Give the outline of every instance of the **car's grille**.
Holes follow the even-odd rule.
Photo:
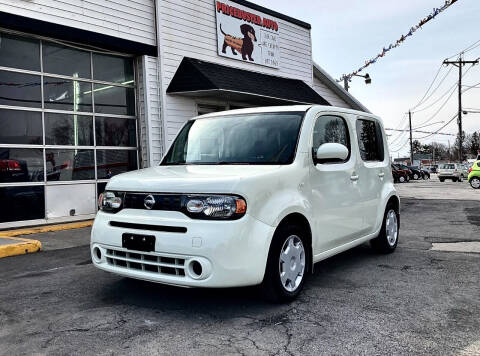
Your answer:
[[[153,197],[155,202],[151,208],[151,210],[182,211],[182,195],[176,194],[142,193],[134,193],[126,192],[124,199],[124,203],[123,207],[131,209],[146,209],[144,202],[146,197],[150,195]]]
[[[109,265],[133,270],[137,270],[150,273],[159,274],[173,275],[181,277],[185,277],[185,259],[143,253],[131,252],[109,248],[106,253],[106,260]]]

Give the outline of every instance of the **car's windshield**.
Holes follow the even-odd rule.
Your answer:
[[[454,164],[442,164],[444,165],[440,165],[440,169],[455,169],[455,168]]]
[[[262,113],[226,116],[193,120],[188,122],[179,133],[172,146],[161,164],[166,165],[193,164],[290,164],[294,158],[301,125],[305,112],[283,112],[281,113]]]

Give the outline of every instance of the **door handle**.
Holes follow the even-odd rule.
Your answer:
[[[353,175],[349,178],[353,181],[357,181],[359,178],[359,176],[357,175]]]
[[[381,178],[383,178],[385,175],[385,173],[383,172],[381,172],[377,175]]]

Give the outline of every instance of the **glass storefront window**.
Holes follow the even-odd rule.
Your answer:
[[[40,44],[38,40],[28,38],[4,33],[0,33],[0,66],[35,71],[40,71]]]
[[[5,71],[0,70],[0,105],[19,106],[41,108],[41,76],[35,75]]]
[[[44,107],[47,109],[66,110],[71,111],[92,112],[91,83],[63,79],[50,77],[44,77]]]
[[[90,52],[84,51],[70,47],[63,46],[59,44],[48,42],[43,42],[42,52],[43,58],[43,72],[68,76],[76,78],[91,78],[91,73]]]
[[[106,181],[112,176],[138,168],[136,101],[136,87],[133,57],[101,53],[51,40],[43,40],[0,32],[0,228],[6,223],[18,221],[49,218],[48,207],[69,206],[68,198],[60,202],[54,193],[60,190],[73,191],[81,184],[92,187],[89,194],[95,191],[98,195],[105,189]],[[84,196],[88,200],[96,197]]]
[[[45,113],[45,143],[48,145],[63,145],[86,146],[94,146],[93,137],[93,117],[89,116],[49,113]]]
[[[137,169],[137,151],[133,150],[101,150],[97,149],[97,179],[108,179],[118,174]]]
[[[96,146],[113,146],[136,147],[136,121],[132,119],[128,119],[105,117],[101,117],[97,116],[95,119],[95,124]]]
[[[55,149],[47,149],[45,155],[46,159],[47,181],[63,181],[86,180],[91,180],[95,179],[94,150]]]
[[[93,79],[107,82],[120,83],[126,85],[132,85],[134,81],[133,66],[133,62],[132,58],[121,57],[97,53],[93,53],[92,62],[93,60]]]
[[[32,182],[40,182],[44,180],[43,149],[31,149],[2,147],[0,150],[0,183]]]
[[[45,219],[45,203],[44,186],[13,186],[11,187],[4,187],[0,188],[0,223],[16,221],[22,221],[38,219]]]
[[[107,114],[126,115],[132,116],[135,115],[135,96],[133,88],[118,87],[101,84],[94,84],[95,112]]]
[[[43,145],[42,116],[41,112],[27,111],[0,109],[0,144],[32,144]]]

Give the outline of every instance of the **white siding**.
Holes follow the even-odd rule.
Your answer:
[[[155,7],[154,0],[38,0],[31,1],[19,0],[0,0],[0,11],[76,28],[83,29],[150,45],[156,45],[155,16]]]
[[[346,108],[352,108],[349,104],[342,99],[330,89],[319,79],[315,76],[313,78],[313,87],[316,92],[325,99],[333,106],[341,107]]]
[[[214,0],[159,0],[159,32],[162,57],[162,71],[163,91],[165,92],[179,65],[184,56],[195,58],[220,64],[277,76],[299,79],[305,81],[308,85],[313,86],[312,72],[311,47],[310,31],[297,25],[278,19],[280,42],[280,69],[275,69],[217,56],[217,44],[215,6]],[[165,108],[165,143],[167,147],[170,145],[178,130],[185,121],[197,114],[196,100],[164,94]]]

